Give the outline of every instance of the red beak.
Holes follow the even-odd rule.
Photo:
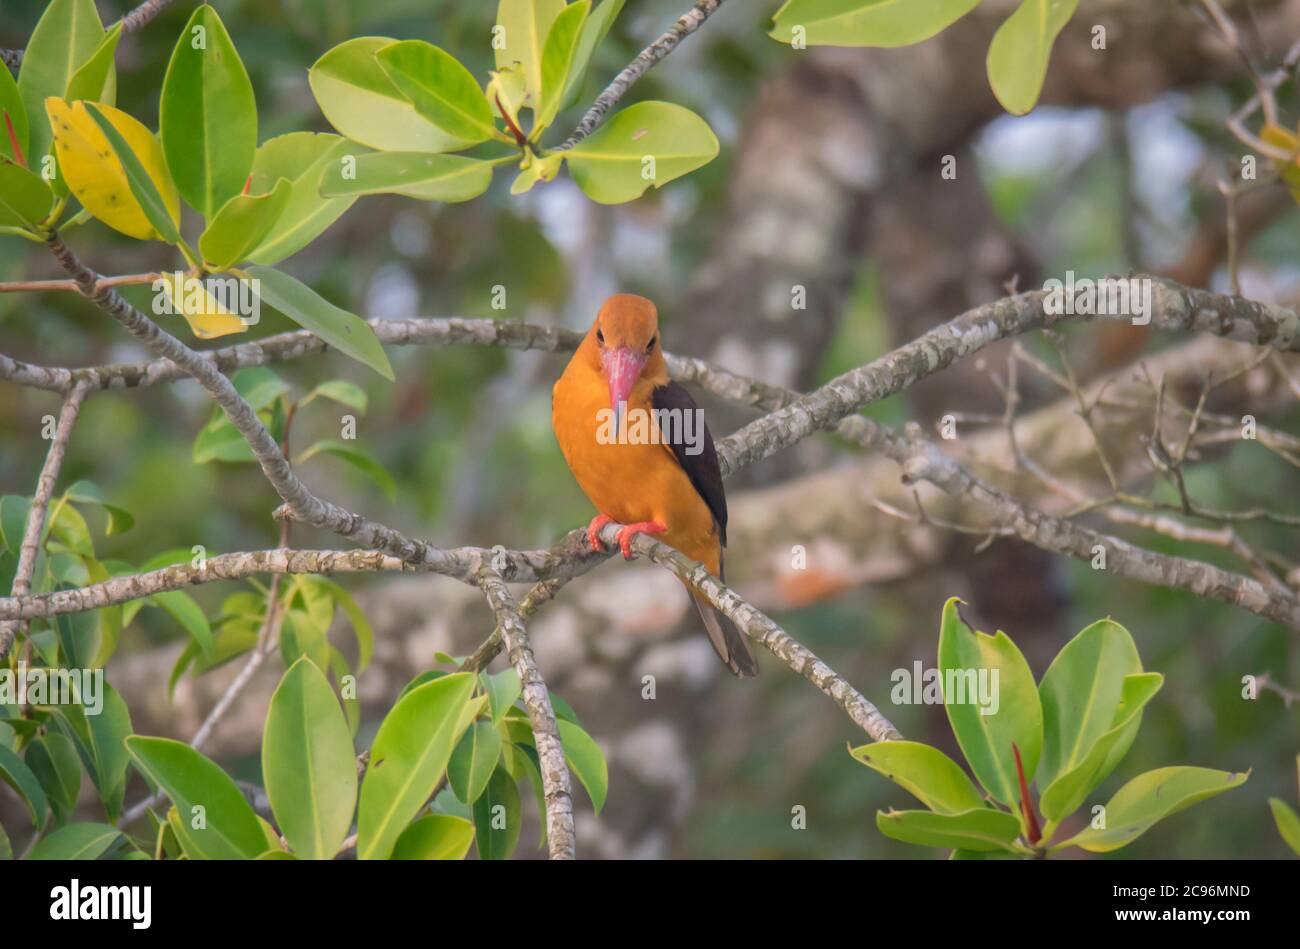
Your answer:
[[[611,407],[615,413],[615,433],[617,433],[632,389],[639,376],[646,361],[646,356],[643,352],[627,347],[621,347],[603,351],[601,357],[602,365],[608,384]]]

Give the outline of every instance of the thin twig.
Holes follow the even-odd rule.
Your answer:
[[[24,597],[31,591],[31,583],[44,529],[46,514],[63,461],[72,431],[87,391],[83,386],[72,389],[64,399],[44,465],[39,476],[18,553],[18,561],[12,587],[12,597]],[[0,623],[0,659],[5,658],[16,636],[26,627],[22,621]]]
[[[670,29],[639,53],[637,57],[623,69],[597,98],[568,139],[553,150],[564,151],[572,148],[590,135],[634,83],[654,66],[670,54],[684,38],[697,30],[722,4],[725,0],[698,0],[691,9],[681,16]]]

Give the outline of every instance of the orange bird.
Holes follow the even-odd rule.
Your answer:
[[[607,300],[553,390],[552,425],[565,459],[585,494],[599,512],[586,530],[591,549],[600,549],[599,531],[610,522],[622,523],[617,539],[624,558],[631,559],[630,542],[637,533],[651,534],[702,564],[722,580],[727,511],[718,457],[701,411],[685,388],[669,380],[659,336],[657,308],[648,298],[617,293]],[[754,677],[759,672],[744,635],[695,590],[689,588],[715,651],[738,677]]]

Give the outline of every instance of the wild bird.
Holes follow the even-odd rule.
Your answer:
[[[612,521],[623,525],[616,538],[624,558],[631,559],[630,543],[637,533],[650,534],[705,565],[720,580],[724,579],[723,552],[726,543],[727,507],[714,441],[693,398],[683,387],[669,379],[658,329],[658,312],[652,300],[630,294],[617,294],[606,300],[553,390],[552,424],[561,450],[582,490],[599,512],[587,529],[587,543],[594,549],[601,549],[600,530]],[[744,635],[697,591],[688,587],[714,649],[736,676],[753,677],[759,672]]]

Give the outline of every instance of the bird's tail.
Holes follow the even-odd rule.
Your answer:
[[[691,594],[703,621],[708,636],[717,654],[736,676],[743,678],[751,678],[758,675],[758,666],[749,648],[746,636],[728,618],[717,611],[702,594],[692,588]]]

